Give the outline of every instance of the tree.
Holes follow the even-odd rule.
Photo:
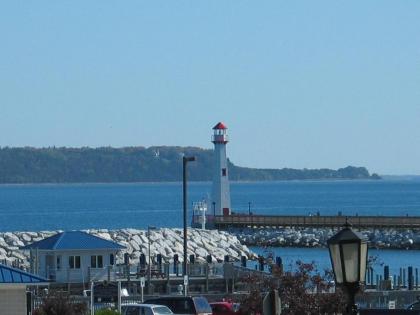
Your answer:
[[[39,308],[35,310],[33,314],[36,315],[85,315],[87,311],[86,303],[80,303],[71,298],[68,294],[63,292],[56,291],[46,295],[42,300],[42,303]]]
[[[190,181],[203,181],[212,180],[213,150],[190,147],[159,146],[146,148],[138,147],[113,148],[109,147],[95,148],[58,148],[54,147],[46,148],[33,148],[29,147],[21,148],[0,148],[0,183],[64,183],[87,182],[139,182],[162,181],[180,181],[182,177],[182,155],[196,156],[197,162],[191,165]],[[281,169],[257,169],[241,167],[235,165],[229,160],[229,180],[278,180],[301,179],[329,179],[333,178],[342,179],[366,179],[371,178],[366,168],[349,166],[338,170],[322,169],[306,169],[300,170],[287,168]],[[372,177],[379,179],[379,175]]]
[[[334,314],[341,313],[345,310],[346,302],[345,297],[341,291],[335,291],[332,272],[327,270],[322,273],[317,270],[314,262],[310,263],[305,263],[297,261],[294,269],[284,272],[276,266],[273,266],[272,277],[252,275],[243,280],[249,284],[250,293],[242,302],[243,311],[248,314],[253,314],[262,313],[262,298],[265,293],[274,288],[278,289],[282,305],[282,314],[295,315],[303,315]]]

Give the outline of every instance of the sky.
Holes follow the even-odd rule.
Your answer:
[[[219,121],[225,122],[229,133],[228,156],[236,165],[263,168],[337,168],[349,165],[362,166],[381,174],[420,174],[420,0],[395,1],[380,0],[328,1],[229,1],[223,0],[201,1],[41,1],[0,1],[0,146],[64,146],[73,147],[178,145],[211,148],[212,127]]]

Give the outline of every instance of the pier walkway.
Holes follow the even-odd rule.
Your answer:
[[[287,226],[302,227],[339,227],[343,226],[347,217],[349,221],[354,227],[367,228],[392,228],[397,229],[416,228],[420,228],[420,216],[323,216],[319,215],[309,216],[265,215],[258,215],[232,214],[234,215],[222,216],[215,216],[213,222],[215,227],[222,230],[232,227],[249,227],[253,228],[268,227],[283,227]]]

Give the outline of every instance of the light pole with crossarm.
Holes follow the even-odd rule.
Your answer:
[[[148,226],[147,232],[148,242],[148,291],[150,295],[151,293],[151,241],[150,236],[151,230],[155,230],[157,228],[154,226]]]
[[[189,156],[191,157],[184,156],[183,159],[183,230],[184,234],[183,245],[183,276],[187,276],[187,162],[191,162],[196,160],[194,156]]]

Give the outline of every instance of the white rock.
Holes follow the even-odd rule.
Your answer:
[[[134,251],[138,251],[140,250],[140,246],[139,245],[136,241],[132,240],[128,243],[131,245],[131,246],[133,250]]]
[[[27,243],[31,241],[32,239],[32,238],[29,234],[25,233],[23,233],[21,237],[22,240]]]
[[[207,250],[206,250],[203,248],[198,248],[195,250],[195,254],[199,257],[206,257],[208,254]]]
[[[133,235],[132,240],[136,242],[136,243],[140,245],[141,244],[143,243],[142,239],[138,236],[140,235]]]
[[[104,239],[113,241],[113,240],[110,235],[110,234],[105,232],[101,232],[97,234],[97,236]]]

